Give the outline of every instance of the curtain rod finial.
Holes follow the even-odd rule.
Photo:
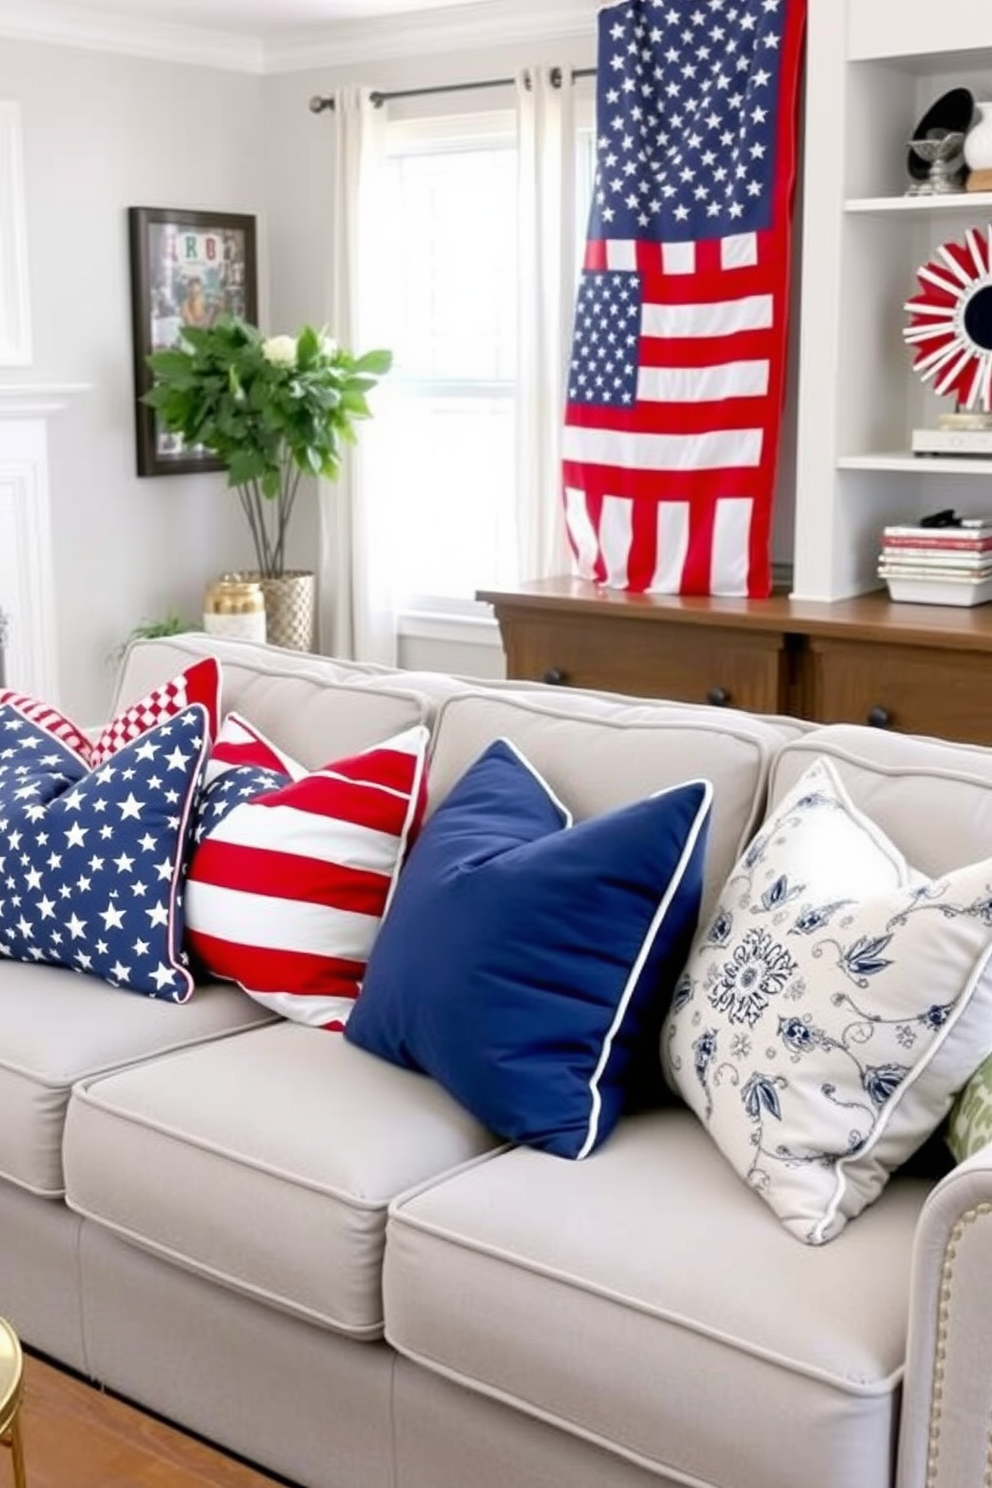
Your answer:
[[[326,97],[318,95],[312,95],[309,100],[309,108],[311,112],[316,114],[328,110],[334,110],[334,101],[333,97]]]

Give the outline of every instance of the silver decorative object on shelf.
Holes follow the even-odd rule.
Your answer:
[[[963,151],[965,136],[963,132],[954,130],[938,134],[934,132],[932,137],[910,140],[909,146],[916,156],[928,165],[928,174],[926,180],[913,182],[907,191],[908,195],[955,194],[964,191],[967,172]]]
[[[959,193],[965,190],[968,171],[964,153],[965,139],[974,122],[976,109],[974,94],[968,88],[959,86],[949,90],[934,101],[914,126],[908,143],[906,167],[910,182],[906,194],[910,196]]]

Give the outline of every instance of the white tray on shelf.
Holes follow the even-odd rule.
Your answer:
[[[942,579],[897,577],[887,576],[886,581],[892,601],[941,605],[972,606],[992,601],[992,577],[979,580],[940,578]]]

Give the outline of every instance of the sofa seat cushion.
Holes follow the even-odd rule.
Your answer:
[[[397,1194],[495,1148],[496,1140],[426,1076],[394,1067],[320,1029],[282,1022],[239,1037],[186,1051],[75,1088],[64,1133],[67,1198],[70,1207],[158,1254],[268,1303],[362,1340],[382,1334],[381,1267],[388,1204]]]
[[[63,1125],[71,1088],[76,1081],[271,1021],[274,1016],[244,997],[239,989],[211,983],[198,986],[194,997],[182,1005],[151,998],[125,995],[99,978],[82,975],[62,967],[4,961],[0,964],[3,1016],[3,1041],[0,1053],[0,1176],[39,1195],[57,1198],[64,1192],[62,1157]]]
[[[768,1488],[837,1488],[838,1484],[890,1482],[894,1476],[893,1441],[904,1355],[912,1237],[928,1185],[899,1177],[865,1215],[829,1247],[798,1246],[756,1194],[746,1190],[690,1113],[670,1110],[627,1118],[600,1149],[579,1165],[521,1147],[397,1200],[390,1213],[384,1271],[386,1337],[402,1354],[467,1386],[509,1403],[678,1481],[741,1488],[741,1462],[748,1463],[747,1483]]]

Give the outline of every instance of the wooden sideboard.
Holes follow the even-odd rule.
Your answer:
[[[477,598],[490,604],[500,625],[508,676],[638,695],[720,705],[827,722],[853,722],[992,745],[992,605],[963,608],[894,604],[881,592],[833,602],[799,601],[778,594],[764,601],[632,594],[603,589],[580,579],[553,578],[502,591],[478,591]]]

